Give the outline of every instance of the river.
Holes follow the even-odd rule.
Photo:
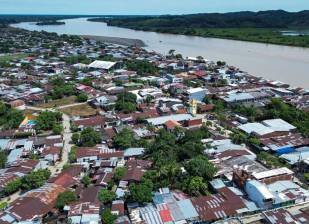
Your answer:
[[[197,37],[181,35],[163,34],[154,32],[136,31],[130,29],[108,26],[104,23],[94,22],[90,22],[85,18],[62,20],[67,24],[63,25],[56,25],[38,26],[33,23],[26,22],[12,25],[12,26],[29,30],[35,30],[39,31],[43,30],[60,34],[91,35],[139,39],[145,42],[147,49],[156,51],[165,55],[171,49],[175,49],[176,53],[180,53],[184,56],[202,56],[207,59],[215,61],[222,60],[243,70],[248,72],[252,75],[266,78],[272,80],[278,80],[289,84],[295,87],[309,88],[309,48],[305,48],[256,43],[222,39]]]

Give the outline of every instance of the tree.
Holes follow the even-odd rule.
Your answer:
[[[150,95],[147,95],[145,101],[148,106],[149,106],[154,97]]]
[[[80,135],[79,133],[73,133],[72,138],[72,142],[76,145],[80,144],[79,143]]]
[[[113,177],[113,180],[118,183],[122,178],[125,174],[127,170],[126,167],[118,167],[115,169],[115,173]]]
[[[60,112],[44,111],[45,112],[41,112],[37,118],[37,122],[36,127],[37,130],[52,130],[53,127],[59,123],[62,119],[62,115]]]
[[[127,128],[125,128],[117,134],[114,139],[114,143],[116,147],[124,150],[125,149],[132,147],[133,144],[135,140],[134,137],[134,132]]]
[[[76,162],[76,158],[77,160],[76,155],[77,147],[76,146],[72,146],[70,151],[69,154],[69,162],[72,163]]]
[[[144,203],[149,202],[152,200],[152,196],[153,184],[150,180],[146,179],[144,179],[140,184],[136,184],[134,183],[130,185],[130,190],[133,200],[135,201],[143,204]]]
[[[22,183],[21,187],[26,190],[34,189],[40,187],[47,181],[51,174],[51,172],[47,169],[38,169],[40,170],[33,171],[29,174],[23,177],[21,183],[22,181]]]
[[[169,56],[174,57],[174,55],[176,51],[177,50],[171,49],[170,49],[168,53]]]
[[[63,209],[64,206],[69,204],[69,203],[73,202],[77,200],[77,196],[76,196],[75,192],[67,190],[67,191],[60,193],[57,198],[56,202],[55,207],[59,209]]]
[[[63,129],[62,125],[58,124],[54,124],[52,130],[53,134],[58,135],[60,135],[62,133]]]
[[[7,160],[7,155],[5,151],[3,151],[0,147],[0,167],[1,169],[5,168]]]
[[[83,175],[82,182],[86,188],[87,187],[91,184],[91,178],[87,175],[85,175],[84,177]]]
[[[247,142],[247,135],[238,131],[237,132],[233,132],[231,135],[231,139],[234,144],[243,144]]]
[[[155,65],[150,62],[146,60],[129,60],[124,62],[127,69],[132,71],[136,71],[139,76],[144,76],[149,74],[154,75],[157,73],[158,69]]]
[[[85,147],[92,147],[96,145],[97,144],[101,143],[102,140],[101,135],[92,128],[88,127],[90,128],[86,128],[81,132],[79,141],[79,145]]]
[[[22,111],[17,110],[6,105],[2,102],[0,100],[0,127],[3,129],[8,129],[17,128],[23,120],[24,119],[24,115]]]
[[[115,220],[116,222],[117,216],[113,214],[112,214],[110,209],[106,208],[103,212],[101,216],[102,220],[104,224],[114,224]]]
[[[111,202],[116,199],[116,195],[115,192],[105,189],[101,189],[99,193],[98,198],[101,203],[106,204]]]
[[[207,185],[204,181],[202,177],[201,177],[193,176],[195,177],[191,177],[187,180],[186,187],[186,192],[187,192],[192,196],[196,196],[203,195],[207,194],[207,189],[208,189]]]
[[[115,107],[117,111],[121,111],[125,113],[130,113],[136,111],[136,102],[137,98],[135,94],[127,92],[128,93],[124,93],[118,94],[116,103]]]
[[[86,94],[82,93],[77,96],[77,101],[80,102],[86,102],[88,100],[88,96]]]
[[[126,114],[131,113],[136,111],[136,107],[135,104],[128,102],[116,102],[115,107],[116,110],[119,111],[120,111]]]
[[[190,175],[193,176],[198,176],[203,178],[208,181],[212,180],[216,172],[216,169],[212,163],[210,162],[209,161],[206,156],[200,155],[190,160],[190,161],[185,164],[185,168]]]
[[[18,178],[10,182],[4,187],[3,191],[5,195],[10,195],[16,192],[20,189],[22,182],[21,183],[21,178]]]

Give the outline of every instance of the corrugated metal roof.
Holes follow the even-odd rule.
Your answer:
[[[189,199],[184,199],[186,200],[177,201],[177,203],[185,219],[191,219],[199,216],[198,215],[198,214],[194,207],[192,203]]]
[[[188,120],[193,118],[192,115],[188,114],[177,114],[175,115],[163,116],[155,118],[147,119],[147,122],[153,125],[162,125],[169,120],[180,121]]]
[[[143,219],[148,224],[163,224],[163,223],[160,216],[158,211],[151,205],[148,205],[148,206],[141,208],[140,211],[141,215]]]

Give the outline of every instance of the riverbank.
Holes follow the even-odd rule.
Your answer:
[[[106,23],[110,26],[120,27],[143,31],[148,31],[160,33],[171,34],[187,35],[199,37],[227,39],[279,45],[301,47],[309,48],[309,35],[304,35],[309,29],[309,11],[297,12],[288,12],[280,10],[272,11],[254,12],[247,12],[225,13],[220,14],[216,13],[211,13],[184,15],[171,15],[135,17],[125,17],[109,18],[105,17],[89,18],[88,21]],[[285,35],[280,31],[290,31],[296,30],[301,31],[299,35]]]
[[[172,27],[168,28],[164,28],[148,27],[116,24],[110,23],[106,23],[110,26],[120,27],[140,31],[155,32],[165,34],[169,34],[184,35],[196,37],[213,38],[243,41],[259,43],[272,44],[276,45],[298,47],[309,48],[309,35],[283,35],[279,29],[250,28],[213,28],[209,29],[205,28],[178,28]],[[98,22],[97,20],[92,22]]]
[[[108,43],[121,45],[125,46],[129,46],[144,47],[146,46],[144,42],[142,40],[136,39],[125,38],[113,37],[102,36],[88,35],[79,35],[85,38],[91,39],[94,40]]]

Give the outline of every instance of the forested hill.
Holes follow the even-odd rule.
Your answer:
[[[309,11],[293,12],[288,12],[281,10],[272,11],[249,12],[217,13],[196,14],[188,15],[176,15],[156,16],[134,17],[113,18],[109,19],[101,18],[94,18],[89,20],[94,21],[102,21],[106,22],[110,25],[119,26],[137,29],[146,29],[150,27],[158,29],[178,28],[182,27],[189,28],[187,27],[196,28],[291,28],[289,27],[298,28],[309,27]]]

